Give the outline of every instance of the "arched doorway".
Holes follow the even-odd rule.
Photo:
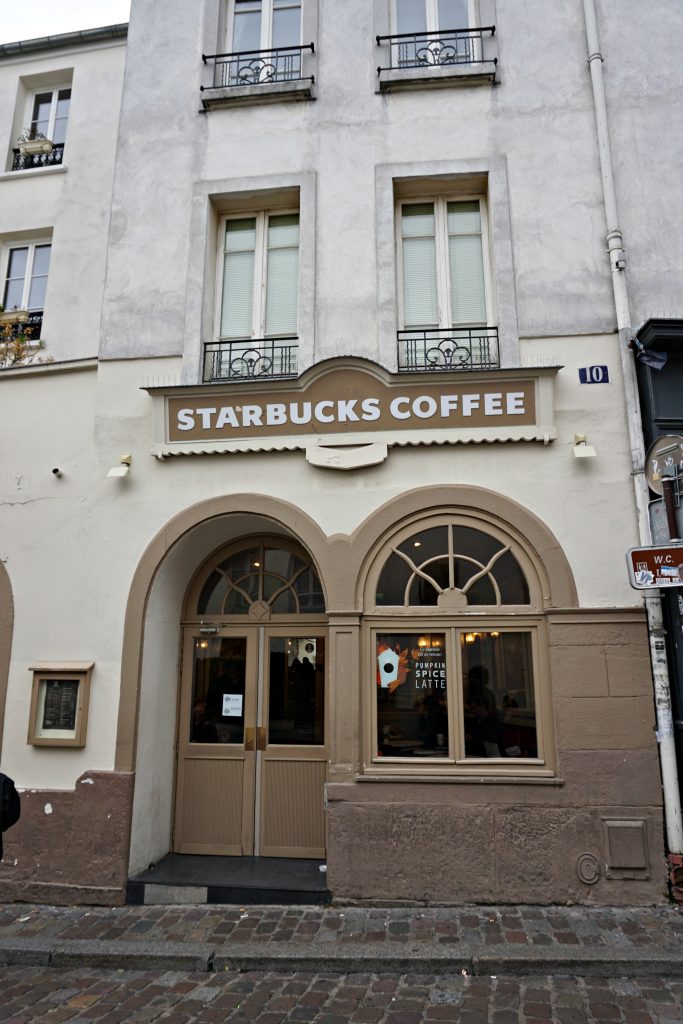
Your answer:
[[[310,556],[296,543],[278,535],[245,538],[217,551],[202,565],[189,587],[184,606],[173,849],[180,853],[244,856],[317,857],[325,855],[324,788],[327,760],[326,733],[326,623],[323,590]]]

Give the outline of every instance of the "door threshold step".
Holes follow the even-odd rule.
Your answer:
[[[127,903],[136,905],[201,904],[263,905],[268,904],[326,906],[331,902],[331,895],[326,886],[326,866],[318,860],[286,858],[232,857],[168,854],[156,864],[129,879],[127,885]]]
[[[271,905],[328,906],[331,902],[331,895],[328,890],[310,891],[291,889],[263,889],[254,887],[177,885],[139,882],[130,880],[127,884],[126,903],[132,905],[190,905],[217,904],[242,906],[247,905]]]

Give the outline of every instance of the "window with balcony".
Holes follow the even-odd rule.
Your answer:
[[[227,11],[226,52],[204,57],[205,63],[212,63],[214,68],[213,83],[202,91],[234,89],[240,87],[260,86],[262,95],[268,93],[268,86],[277,87],[289,84],[299,88],[304,83],[307,96],[314,79],[306,57],[314,52],[314,43],[303,44],[303,0],[228,0]],[[213,98],[204,96],[205,105],[210,104]]]
[[[398,80],[391,72],[419,69],[424,73],[415,80],[424,79],[432,72],[442,70],[442,77],[449,78],[449,73],[456,69],[483,74],[488,77],[495,76],[496,57],[483,43],[495,34],[494,25],[481,26],[477,17],[477,5],[475,0],[390,0],[390,35],[378,35],[377,43],[388,48],[389,65],[378,69],[381,87],[396,84]]]
[[[2,304],[4,309],[2,317],[6,325],[22,325],[24,331],[30,330],[32,339],[37,341],[41,336],[43,313],[52,245],[48,242],[37,242],[9,247],[5,272]]]
[[[398,365],[400,370],[467,370],[498,367],[497,332],[491,325],[489,269],[485,202],[483,198],[455,199],[439,196],[422,201],[400,202],[397,212],[397,229],[399,268],[399,298]]]
[[[226,218],[222,221],[220,236],[218,295],[216,322],[216,341],[205,345],[204,381],[292,376],[296,374],[298,345],[297,332],[299,251],[299,211],[262,213]]]
[[[71,96],[71,88],[66,86],[43,89],[33,93],[29,96],[26,115],[26,124],[20,137],[18,146],[13,155],[12,170],[24,170],[62,164]]]

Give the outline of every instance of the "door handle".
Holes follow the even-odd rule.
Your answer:
[[[262,751],[266,750],[267,740],[267,731],[266,727],[257,727],[257,750]]]
[[[252,726],[245,729],[245,737],[244,741],[245,745],[245,751],[253,751],[256,749],[255,744],[255,730]]]

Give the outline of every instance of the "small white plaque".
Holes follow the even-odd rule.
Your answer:
[[[230,694],[223,694],[222,715],[224,717],[242,717],[242,712],[243,699],[242,695]]]

